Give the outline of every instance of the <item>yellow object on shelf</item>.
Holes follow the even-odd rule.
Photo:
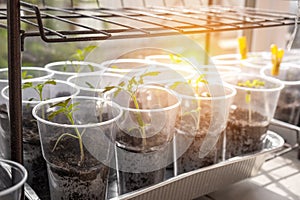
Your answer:
[[[280,65],[284,54],[284,50],[280,48],[278,50],[278,47],[274,44],[272,44],[271,47],[271,54],[272,66],[271,75],[276,76],[278,76],[279,72]]]
[[[241,56],[242,61],[244,59],[247,59],[247,44],[246,37],[244,36],[242,36],[238,38],[239,47],[239,51]]]

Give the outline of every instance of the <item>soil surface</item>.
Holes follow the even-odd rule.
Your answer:
[[[177,166],[178,174],[191,171],[207,166],[214,164],[218,161],[218,158],[221,154],[221,146],[217,143],[216,147],[203,158],[199,158],[199,151],[202,144],[206,135],[207,135],[210,124],[211,116],[209,112],[206,112],[200,115],[200,122],[199,129],[196,129],[195,125],[190,123],[193,119],[189,116],[184,116],[179,123],[178,121],[176,127],[180,130],[176,136],[176,144],[177,148],[181,151],[189,145],[185,152],[177,159]]]
[[[249,122],[248,115],[248,110],[239,108],[230,111],[228,122],[226,129],[225,139],[226,141],[226,159],[233,157],[247,154],[256,152],[262,150],[263,146],[263,141],[264,141],[269,124],[266,117],[257,112],[252,112],[251,117],[252,115],[251,122]]]
[[[294,125],[300,125],[300,99],[296,99],[295,101],[295,95],[292,90],[283,90],[281,93],[277,106],[274,118]]]
[[[71,200],[100,200],[105,199],[108,177],[109,171],[109,167],[102,164],[92,156],[90,154],[86,149],[84,149],[85,157],[84,161],[80,165],[80,154],[78,140],[71,138],[67,138],[62,139],[55,150],[50,154],[49,161],[52,164],[49,167],[49,173],[51,196],[52,200],[60,199]],[[49,146],[54,146],[57,139],[52,138]]]

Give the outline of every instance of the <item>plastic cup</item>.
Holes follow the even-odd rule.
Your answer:
[[[173,162],[171,151],[172,147],[172,143],[175,132],[175,123],[179,110],[180,100],[172,91],[162,87],[151,85],[143,85],[138,88],[135,96],[139,105],[138,109],[131,97],[126,91],[120,91],[117,95],[114,91],[108,95],[111,100],[119,104],[123,110],[123,115],[117,122],[118,128],[118,132],[116,136],[116,148],[117,176],[118,184],[120,193],[122,194],[158,183],[164,180],[165,169],[167,165]]]
[[[22,119],[23,141],[23,149],[24,165],[28,172],[28,178],[27,183],[33,188],[40,198],[46,198],[47,194],[49,191],[47,177],[46,161],[43,158],[41,148],[40,141],[37,124],[32,115],[32,110],[34,106],[41,102],[40,97],[36,90],[32,88],[27,88],[22,90]],[[71,97],[78,94],[79,90],[73,84],[64,81],[56,80],[56,85],[48,84],[44,85],[42,96],[44,100],[53,98],[58,97]],[[10,157],[10,131],[8,128],[4,133],[6,144],[5,142],[5,147],[7,150],[5,157]],[[9,85],[2,90],[2,96],[6,99],[7,107],[9,107]],[[47,80],[33,80],[29,82],[35,85],[44,83]]]
[[[55,62],[49,63],[45,65],[45,68],[55,73],[53,77],[56,79],[65,81],[71,76],[84,73],[89,73],[93,72],[98,73],[103,73],[101,72],[105,69],[100,65],[95,63],[82,61],[58,61],[60,62]]]
[[[51,200],[62,199],[73,199],[74,197],[82,199],[105,199],[106,197],[109,169],[114,151],[114,143],[116,131],[116,121],[122,116],[122,111],[118,104],[95,97],[86,97],[79,96],[71,98],[69,105],[73,105],[72,116],[72,120],[67,118],[65,114],[59,113],[52,118],[48,117],[61,107],[57,103],[65,102],[67,98],[57,98],[42,102],[35,106],[33,110],[33,115],[37,120],[44,158],[47,162]],[[80,197],[76,196],[80,193]]]
[[[12,161],[1,159],[0,160],[0,199],[3,200],[21,200],[22,190],[27,178],[27,172],[25,168],[21,165],[18,163]]]
[[[178,85],[174,90],[178,93],[182,100],[181,105],[181,111],[180,120],[177,122],[176,131],[177,129],[176,140],[174,147],[175,170],[175,175],[176,175],[191,171],[217,163],[221,160],[222,152],[222,147],[220,137],[226,126],[230,106],[237,91],[231,86],[217,82],[208,81],[208,84],[197,84],[193,85],[188,84]]]
[[[244,74],[239,74],[238,76],[232,77],[230,76],[224,77],[224,80],[235,88],[237,92],[231,107],[227,125],[225,134],[226,142],[226,159],[237,156],[253,153],[262,150],[264,141],[270,122],[274,115],[278,99],[283,86],[283,84],[279,80],[258,75]],[[263,82],[263,85],[251,88],[242,86],[239,85],[248,81],[252,82],[255,80]]]
[[[6,100],[0,94],[0,157],[7,159],[10,159],[10,148],[7,147],[8,144],[10,144],[10,136],[8,137],[6,133],[8,132],[9,125],[8,116],[8,111],[6,105]],[[39,80],[52,78],[53,74],[53,73],[46,69],[41,67],[22,67],[21,70],[23,76],[23,80],[31,81],[32,80]],[[0,91],[5,87],[8,85],[8,68],[3,68],[5,69],[0,69]]]
[[[53,77],[54,73],[44,68],[40,67],[21,67],[21,73],[24,74],[24,77],[22,77],[22,80],[27,80],[29,81],[34,80],[45,79],[49,79]],[[8,85],[8,68],[3,68],[5,69],[0,69],[0,91],[6,86]],[[0,99],[0,103],[4,103],[4,100],[1,96]],[[25,75],[26,73],[26,77]]]
[[[261,69],[261,74],[264,76],[276,78],[280,80],[284,85],[284,87],[281,92],[278,102],[274,118],[295,125],[299,125],[300,115],[300,66],[295,64],[289,63],[284,63],[280,65],[279,76],[271,76],[271,66],[267,66]]]

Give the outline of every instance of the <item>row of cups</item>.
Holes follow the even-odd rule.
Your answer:
[[[196,76],[194,68],[186,63],[175,63],[170,59],[168,55],[151,57],[160,63],[147,60],[127,59],[123,59],[105,62],[100,65],[86,62],[62,62],[50,63],[44,68],[38,68],[22,67],[22,74],[27,75],[35,74],[35,72],[32,73],[28,70],[37,70],[38,76],[44,74],[35,80],[32,76],[26,81],[36,82],[50,78],[57,79],[57,88],[70,87],[70,95],[91,96],[98,96],[99,92],[103,91],[103,87],[114,84],[133,76],[140,72],[144,72],[146,68],[154,71],[159,69],[162,73],[158,76],[154,77],[149,77],[148,83],[155,83],[161,85],[166,85],[179,79],[184,80],[192,79]],[[253,78],[258,77],[267,81],[268,83],[277,85],[275,89],[266,89],[261,93],[256,89],[247,89],[252,91],[255,100],[262,93],[272,105],[266,108],[265,101],[262,106],[258,104],[252,107],[261,107],[268,110],[268,120],[272,119],[277,101],[273,98],[278,96],[283,84],[274,79],[265,77],[268,76],[269,66],[261,70],[262,75],[253,76],[241,74],[241,69],[237,67],[225,66],[205,66],[200,69],[202,73],[206,74],[211,82],[220,83],[225,79],[233,85],[239,80],[245,80],[242,78]],[[298,71],[299,73],[299,68],[295,66],[283,67],[280,75],[282,80],[287,79]],[[240,87],[234,87],[224,84],[227,89],[227,95],[232,102],[236,89],[245,93],[245,89]],[[2,97],[1,102],[8,102],[8,89],[7,85],[2,91]],[[53,92],[53,88],[49,88],[47,98],[52,98],[64,95]],[[226,120],[221,120],[225,116],[220,116],[220,121],[212,127],[221,126],[226,126]],[[9,147],[0,144],[1,151],[8,155],[10,154]],[[34,95],[23,90],[23,98],[26,99]],[[22,102],[25,104],[37,104],[38,101],[31,100]],[[190,98],[184,98],[191,94],[183,95],[181,101],[189,102]],[[0,84],[2,77],[2,72],[7,74],[7,69],[0,72]],[[0,123],[2,130],[7,130],[4,123]],[[202,100],[211,100],[212,98],[198,97]],[[285,87],[289,87],[293,83],[284,83]],[[0,143],[6,139],[0,138]],[[7,84],[7,80],[5,80],[3,85]],[[168,70],[171,66],[172,71]],[[186,92],[185,87],[182,91]],[[216,76],[216,72],[220,73]],[[295,86],[299,90],[299,86]],[[47,87],[45,91],[47,94]]]

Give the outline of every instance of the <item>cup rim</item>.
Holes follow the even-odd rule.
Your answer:
[[[26,69],[29,70],[44,71],[50,73],[44,76],[27,79],[25,79],[22,81],[26,80],[30,81],[35,80],[40,80],[47,79],[53,77],[54,73],[55,72],[51,71],[48,69],[41,67],[34,67],[28,66],[30,67],[22,66],[21,69],[21,71]],[[0,79],[0,82],[4,83],[8,83],[8,79]],[[0,73],[3,72],[7,71],[8,73],[8,68],[2,68],[1,70],[0,68]]]
[[[23,175],[23,178],[16,184],[11,187],[8,188],[2,191],[0,191],[0,197],[3,196],[4,196],[12,192],[17,190],[18,189],[23,185],[24,185],[26,181],[28,176],[28,172],[26,170],[24,166],[16,162],[10,160],[2,159],[0,157],[0,163],[4,163],[20,170],[20,171]]]
[[[237,86],[237,85],[226,82],[226,77],[230,77],[230,75],[228,75],[224,76],[224,82],[232,86],[237,89],[246,91],[261,92],[270,92],[279,91],[283,89],[284,85],[280,80],[270,77],[259,75],[250,74],[246,73],[241,73],[237,76],[244,76],[248,77],[257,78],[264,80],[266,80],[279,86],[272,88],[252,88]]]
[[[273,76],[267,75],[265,74],[265,70],[270,69],[273,67],[269,66],[269,65],[264,67],[260,70],[260,74],[263,76],[272,78],[276,79],[280,81],[285,85],[283,86],[288,85],[286,86],[300,85],[300,79],[299,77],[299,81],[287,81],[281,80]],[[284,63],[282,63],[280,68],[279,69],[279,70],[283,68],[287,68],[289,67],[296,68],[300,70],[300,66],[296,65],[297,64],[287,63],[282,64]],[[289,66],[286,66],[287,65]],[[280,74],[280,71],[279,72]]]
[[[95,100],[108,103],[111,106],[118,109],[119,112],[117,116],[109,120],[102,122],[95,123],[91,123],[76,125],[66,124],[62,124],[54,122],[52,122],[48,120],[46,120],[37,115],[37,110],[41,107],[47,104],[54,103],[56,103],[67,99],[71,97],[63,97],[55,98],[45,101],[43,101],[39,103],[33,108],[32,113],[33,117],[38,121],[48,125],[60,127],[73,128],[88,128],[97,127],[109,124],[116,121],[122,116],[123,112],[123,111],[120,106],[116,103],[103,98],[98,97],[82,96],[73,96],[72,99],[84,99]]]
[[[115,59],[107,60],[101,63],[102,67],[103,68],[104,68],[106,72],[117,73],[122,73],[135,72],[139,72],[145,69],[145,68],[128,69],[124,69],[112,68],[106,66],[108,65],[122,63],[131,63],[148,64],[153,64],[157,63],[149,60],[143,59],[142,59],[122,58],[120,59]]]
[[[209,97],[199,97],[187,95],[182,94],[178,93],[177,94],[183,99],[199,100],[204,101],[204,100],[206,101],[211,100],[213,101],[225,99],[229,99],[235,96],[237,92],[237,90],[231,85],[227,83],[223,82],[221,83],[215,83],[212,85],[219,85],[224,87],[225,88],[229,89],[231,92],[228,94],[220,96],[214,97],[215,96]]]
[[[105,89],[103,88],[99,88],[91,89],[93,88],[83,87],[78,85],[70,81],[72,81],[72,80],[77,78],[80,77],[86,77],[86,78],[90,76],[99,76],[100,79],[102,75],[103,76],[108,76],[122,78],[126,78],[126,76],[124,75],[119,74],[115,73],[111,73],[105,72],[101,74],[100,75],[95,73],[89,73],[81,74],[77,74],[72,76],[67,79],[67,82],[74,84],[75,87],[80,89],[80,90],[92,92],[101,92]]]
[[[75,86],[75,84],[60,80],[54,80],[59,83],[65,84],[73,88],[74,88],[75,92],[69,96],[66,97],[70,97],[77,96],[79,94],[80,90],[80,89]],[[1,95],[4,99],[8,101],[9,99],[9,95],[8,97],[5,93],[8,89],[9,91],[9,85],[5,86],[1,91]],[[34,100],[31,101],[27,100],[22,100],[22,105],[23,103],[30,104],[37,104],[42,101]],[[22,81],[22,84],[28,82],[34,82],[32,83],[39,82],[43,82],[47,80],[45,79],[46,80],[42,80]]]
[[[173,90],[168,89],[164,87],[154,85],[150,84],[146,84],[139,87],[147,88],[151,88],[163,90],[174,96],[177,100],[177,102],[172,105],[166,107],[154,109],[141,109],[131,108],[120,106],[122,109],[127,111],[134,112],[148,113],[151,112],[151,113],[155,112],[159,112],[171,110],[175,108],[180,106],[181,102],[181,97],[176,94]],[[108,95],[112,93],[111,91]]]
[[[52,69],[54,66],[63,65],[81,64],[86,65],[92,65],[94,67],[98,68],[99,70],[92,73],[101,73],[104,69],[105,70],[101,64],[93,63],[94,62],[80,61],[73,61],[65,60],[67,61],[62,61],[52,62],[45,65],[44,67],[52,72],[54,72],[54,76],[56,74],[62,75],[66,75],[73,76],[71,75],[81,74],[90,73],[92,72],[78,72],[80,73],[74,72],[65,72],[57,70]]]

